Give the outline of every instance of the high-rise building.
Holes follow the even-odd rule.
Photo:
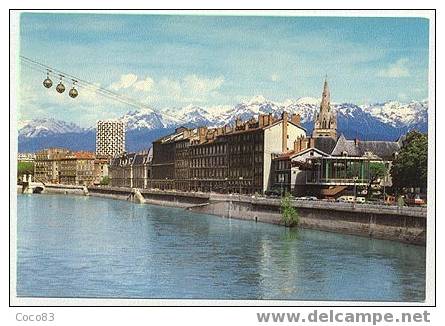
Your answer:
[[[124,122],[117,120],[100,120],[97,122],[96,141],[96,155],[102,157],[114,157],[117,155],[121,155],[125,150],[125,131]]]
[[[313,133],[312,135],[314,138],[323,137],[329,137],[335,139],[337,138],[337,119],[336,115],[331,108],[330,103],[330,93],[328,84],[326,79],[325,79],[320,108],[320,112],[316,116]]]

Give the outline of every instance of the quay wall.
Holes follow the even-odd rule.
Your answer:
[[[295,201],[291,203],[297,210],[299,217],[299,225],[305,228],[364,236],[374,238],[391,240],[420,245],[426,245],[426,234],[427,212],[425,207],[404,207],[313,201]],[[227,218],[234,218],[274,224],[281,224],[280,199],[245,196],[156,190],[152,189],[138,189],[144,199],[144,203],[172,207],[180,207],[198,213],[209,214]],[[135,196],[134,189],[119,187],[104,187],[94,186],[88,188],[88,195],[137,202]],[[45,192],[67,194],[86,195],[84,186],[56,185],[45,185]]]
[[[84,188],[81,186],[68,185],[50,184],[45,184],[44,190],[43,193],[62,194],[83,195],[84,195]]]
[[[426,241],[426,217],[420,216],[413,216],[367,211],[360,207],[356,210],[339,210],[326,208],[308,207],[296,207],[299,217],[299,226],[305,228],[370,237],[374,238],[391,240],[420,245],[425,245]],[[281,217],[280,206],[262,203],[248,202],[241,202],[235,199],[231,201],[219,201],[211,202],[206,205],[195,206],[187,209],[196,212],[216,215],[228,218],[234,218],[276,224],[282,224]]]

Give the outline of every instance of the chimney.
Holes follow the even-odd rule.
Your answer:
[[[207,127],[198,127],[198,134],[199,142],[201,143],[205,140],[207,132]]]
[[[265,127],[264,126],[264,120],[265,116],[263,114],[259,114],[258,118],[258,122],[259,128]]]
[[[239,128],[242,127],[242,122],[240,118],[238,116],[235,121],[235,126],[237,130]]]
[[[309,137],[309,148],[315,148],[315,138],[311,137],[310,139]]]
[[[288,116],[287,112],[283,112],[282,115],[282,152],[286,152],[288,150],[287,146],[288,130]]]
[[[298,139],[294,140],[294,152],[297,153],[301,151],[301,139]]]
[[[355,146],[358,146],[359,144],[359,139],[357,138],[354,139]]]

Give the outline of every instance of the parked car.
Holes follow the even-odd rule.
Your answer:
[[[413,196],[406,196],[405,200],[405,204],[409,206],[422,206],[426,205],[426,204],[425,200],[421,198],[419,194],[417,194]]]
[[[354,196],[342,196],[336,199],[338,200],[335,201],[340,202],[348,202],[353,203],[354,201]]]
[[[271,197],[279,197],[281,195],[280,191],[276,190],[267,190],[266,192],[265,190],[265,195]]]
[[[337,202],[342,202],[355,203],[353,202],[360,203],[365,203],[366,201],[365,197],[361,197],[347,196],[342,196],[338,198],[337,197]]]
[[[308,200],[310,201],[314,200],[318,200],[318,198],[314,196],[304,196],[302,197],[297,197],[296,200]]]
[[[355,203],[365,203],[366,201],[365,197],[356,197],[355,201],[357,202]]]

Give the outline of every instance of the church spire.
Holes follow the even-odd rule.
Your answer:
[[[320,109],[320,111],[330,111],[330,92],[327,80],[327,76],[326,74],[325,78],[323,90],[322,95],[322,99]]]
[[[327,137],[336,138],[337,120],[335,113],[331,110],[330,103],[330,93],[329,86],[327,80],[327,76],[326,74],[323,89],[322,96],[319,113],[316,116],[313,132],[313,137]]]

